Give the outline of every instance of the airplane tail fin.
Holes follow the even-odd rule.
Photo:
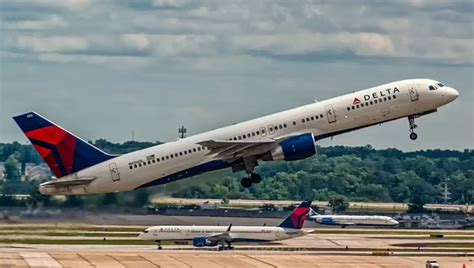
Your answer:
[[[12,117],[40,155],[48,165],[57,178],[65,176],[86,168],[97,164],[115,157],[115,156],[106,153],[76,136],[45,118],[35,112],[31,112]]]
[[[296,229],[300,229],[302,228],[304,223],[307,218],[311,208],[311,201],[303,201],[298,207],[294,209],[292,213],[282,222],[280,223],[279,227]]]

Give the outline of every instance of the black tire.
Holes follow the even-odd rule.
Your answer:
[[[245,188],[249,188],[252,184],[252,180],[250,178],[244,177],[241,181],[241,185]]]
[[[413,132],[413,133],[410,134],[410,139],[412,140],[416,140],[418,136],[417,135],[417,134]]]
[[[262,178],[259,174],[255,173],[252,173],[251,176],[251,182],[254,183],[260,183],[262,179]]]

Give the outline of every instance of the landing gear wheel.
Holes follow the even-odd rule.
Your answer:
[[[252,182],[251,178],[246,177],[242,178],[241,183],[241,185],[245,188],[249,188],[252,184]]]
[[[414,116],[410,116],[408,117],[409,123],[409,128],[410,134],[409,136],[411,140],[415,140],[417,139],[417,135],[414,131],[415,128],[417,128],[417,125],[415,123],[415,118]]]
[[[256,173],[252,173],[250,174],[251,182],[254,183],[260,183],[262,179],[260,175]]]

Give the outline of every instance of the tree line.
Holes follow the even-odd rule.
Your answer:
[[[176,187],[167,187],[173,190],[171,196],[183,198],[215,198],[224,199],[319,200],[342,199],[350,201],[404,202],[421,206],[426,203],[444,203],[444,190],[446,185],[448,190],[448,202],[457,204],[474,203],[474,150],[468,149],[463,151],[447,150],[427,150],[411,152],[405,152],[395,149],[375,149],[368,145],[361,147],[333,146],[319,148],[316,156],[304,160],[289,162],[268,162],[260,165],[256,170],[264,178],[261,183],[247,189],[240,186],[240,178],[245,174],[239,173],[233,174],[228,171],[206,175],[196,180],[186,180],[174,183]],[[0,183],[0,194],[28,194],[35,191],[35,184],[21,181],[19,172],[26,163],[31,162],[38,164],[44,162],[30,145],[16,143],[0,144],[0,162],[4,162],[7,179]],[[130,193],[102,195],[84,198],[68,198],[72,204],[96,203],[101,204],[123,203],[122,204],[146,203],[149,194],[160,190],[160,187]],[[112,154],[121,154],[160,144],[160,142],[143,142],[131,141],[123,143],[113,143],[104,139],[92,142],[98,147]]]

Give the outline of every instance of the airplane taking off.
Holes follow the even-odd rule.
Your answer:
[[[140,234],[139,238],[145,240],[152,240],[156,241],[159,249],[161,249],[161,241],[176,241],[176,242],[192,240],[193,246],[198,247],[211,247],[218,246],[222,251],[227,243],[229,249],[232,248],[231,243],[244,242],[248,242],[258,243],[275,241],[288,239],[305,235],[309,233],[301,230],[310,211],[311,201],[303,201],[286,219],[277,226],[232,226],[232,224],[228,226],[173,226],[167,225],[150,227]]]
[[[316,142],[322,139],[401,118],[408,117],[410,137],[413,141],[417,138],[415,118],[435,112],[440,107],[456,99],[459,94],[456,90],[437,81],[428,79],[413,79],[394,82],[296,108],[159,145],[119,156],[107,154],[36,113],[31,112],[13,117],[16,122],[51,169],[57,178],[41,184],[38,190],[43,194],[74,195],[119,192],[168,183],[207,172],[231,167],[233,172],[244,171],[248,174],[240,181],[245,188],[261,181],[261,176],[254,172],[260,161],[268,161],[283,160],[288,161],[304,159],[316,154]]]
[[[356,215],[322,215],[318,213],[311,209],[308,216],[308,220],[312,220],[316,223],[326,225],[338,225],[344,228],[347,226],[363,225],[368,226],[394,226],[399,224],[399,222],[390,217],[386,216],[378,216]]]

